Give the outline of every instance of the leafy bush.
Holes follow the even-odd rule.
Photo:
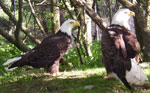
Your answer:
[[[3,63],[9,59],[12,58],[20,56],[24,53],[22,52],[17,48],[16,49],[16,45],[15,47],[14,45],[3,40],[1,40],[0,45],[0,67],[1,71],[0,76],[2,75],[3,76],[9,77],[11,75],[16,74],[20,72],[19,70],[16,70],[12,72],[7,72],[6,74],[6,71],[4,69]],[[30,48],[31,48],[35,47],[29,43],[25,44]]]
[[[2,65],[7,59],[19,56],[23,53],[12,44],[6,43],[3,39],[0,43],[0,68],[2,68]]]
[[[101,46],[100,41],[93,41],[93,43],[91,47],[92,55],[93,53],[92,57],[89,57],[85,56],[85,58],[82,54],[83,62],[84,60],[85,64],[81,64],[80,61],[79,56],[77,52],[77,49],[73,47],[70,49],[69,53],[64,56],[66,58],[66,62],[72,63],[73,65],[73,67],[66,66],[60,67],[65,69],[68,68],[66,69],[81,68],[83,69],[90,68],[103,66],[101,59],[101,54],[102,56],[101,50]]]

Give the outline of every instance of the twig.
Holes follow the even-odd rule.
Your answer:
[[[85,8],[86,12],[91,18],[102,30],[103,32],[107,26],[108,25],[104,22],[103,21],[100,16],[96,13],[94,11],[84,0],[71,0],[77,5]]]
[[[35,19],[37,24],[42,32],[45,38],[47,36],[46,32],[45,32],[43,27],[40,22],[40,21],[35,13],[34,7],[33,9],[31,2],[29,1],[31,0],[27,0],[28,3],[32,13]]]
[[[81,52],[80,51],[79,44],[77,43],[77,39],[73,34],[73,36],[75,40],[74,39],[77,50],[78,55],[79,55],[81,65],[82,64],[84,64]]]
[[[2,1],[3,0],[0,0],[0,5],[3,10],[9,17],[12,22],[13,22],[16,26],[18,22],[14,16],[15,15],[12,15],[11,11],[6,7]],[[38,38],[37,40],[34,35],[30,32],[28,32],[28,29],[26,27],[22,26],[21,29],[24,33],[30,37],[33,42],[33,43],[38,44],[41,42]]]
[[[64,4],[67,9],[68,12],[73,19],[77,20],[77,17],[72,13],[71,12],[70,7],[69,9],[69,5],[68,7],[65,0],[62,0]]]
[[[47,0],[43,0],[42,2],[36,4],[36,5],[40,5],[44,4]]]

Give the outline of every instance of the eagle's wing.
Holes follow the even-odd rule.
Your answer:
[[[131,66],[130,59],[128,58],[127,60],[127,56],[128,56],[126,45],[127,46],[125,41],[124,38],[123,27],[119,26],[111,26],[107,28],[105,32],[101,32],[103,33],[102,40],[102,52],[103,54],[102,59],[105,65],[105,67],[108,73],[112,71],[112,69],[116,68],[119,69],[118,67],[121,67],[118,65],[124,65],[125,69],[126,69],[130,70]],[[122,72],[124,72],[123,70]]]
[[[129,32],[125,32],[125,34],[123,38],[126,44],[127,54],[129,58],[135,58],[135,56],[137,60],[136,60],[138,63],[140,58],[141,60],[140,52],[141,48],[140,50],[140,45],[137,39],[135,34],[133,32],[127,31]]]
[[[112,27],[108,29],[109,36],[111,37],[114,42],[115,45],[117,49],[120,49],[122,55],[125,59],[128,58],[133,58],[137,56],[140,56],[140,45],[137,39],[135,34],[132,32],[123,27],[119,26],[121,27],[117,26],[112,26]]]
[[[41,44],[40,44],[36,47],[29,53],[27,53],[27,54],[23,56],[23,59],[27,60],[25,61],[28,62],[28,65],[32,65],[31,66],[39,68],[40,67],[45,67],[45,65],[49,64],[53,64],[53,62],[60,59],[60,57],[62,57],[66,52],[69,47],[69,45],[71,41],[68,37],[64,36],[56,36],[52,37],[48,38],[50,37],[48,37],[43,40]]]

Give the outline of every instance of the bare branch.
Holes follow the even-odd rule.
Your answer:
[[[73,36],[75,40],[75,42],[74,42],[76,46],[78,55],[79,55],[80,61],[81,64],[85,64],[84,63],[80,49],[83,49],[79,46],[82,45],[77,41],[79,41],[73,34]]]
[[[10,10],[6,7],[2,1],[3,0],[0,0],[0,5],[3,10],[10,18],[12,22],[16,25],[17,24],[17,20],[16,19],[12,14]]]
[[[104,22],[103,21],[100,16],[96,13],[95,13],[93,9],[91,8],[90,7],[84,0],[71,0],[75,3],[77,4],[75,5],[80,5],[80,6],[85,8],[86,12],[91,18],[102,30],[103,32],[107,26],[108,25]]]
[[[4,37],[10,42],[14,44],[15,42],[15,38],[7,33],[1,26],[0,29],[0,34]]]
[[[37,24],[42,32],[45,38],[47,35],[43,27],[40,22],[40,21],[35,13],[34,9],[30,1],[31,0],[27,0],[28,3],[32,13],[35,19]]]
[[[31,39],[32,42],[33,40],[33,43],[38,44],[40,44],[42,42],[34,36],[31,32],[28,32],[28,29],[25,27],[23,25],[21,30]]]
[[[22,43],[17,43],[15,39],[7,33],[6,32],[3,28],[0,27],[0,34],[7,39],[10,43],[14,44],[17,48],[24,52],[26,52],[30,50],[30,49],[21,42]]]
[[[13,22],[16,26],[18,22],[17,21],[15,17],[14,18],[14,14],[13,16],[9,9],[5,6],[3,2],[0,0],[0,5],[3,10],[9,17],[12,22]],[[33,42],[33,43],[38,44],[41,42],[38,38],[37,40],[34,35],[30,32],[28,32],[27,28],[23,26],[22,25],[21,29],[26,35],[30,37]]]
[[[73,19],[77,20],[77,17],[72,13],[70,8],[68,7],[71,7],[66,4],[67,3],[66,0],[62,0],[68,12]]]
[[[137,0],[131,0],[131,3],[136,4],[137,2]]]
[[[19,36],[17,35],[18,40],[17,41],[11,36],[7,33],[1,28],[0,31],[1,29],[0,33],[1,32],[0,34],[4,37],[9,41],[14,44],[17,48],[24,52],[25,52],[29,50],[31,50],[21,42],[18,42],[19,38]],[[6,8],[1,0],[0,1],[0,5],[3,9],[4,12],[8,12],[6,13],[10,15],[10,19],[13,19],[11,20],[15,23],[13,24],[18,24],[17,20],[15,18],[11,13],[8,8]],[[20,27],[16,29],[18,29],[17,32],[18,33],[19,33],[19,31],[21,28],[21,26],[17,26]],[[20,19],[20,20],[22,24],[22,19]],[[20,3],[21,5],[21,2]]]
[[[134,6],[135,5],[130,2],[131,1],[125,0],[118,0],[122,5],[128,8],[130,8]]]
[[[43,0],[42,2],[36,4],[36,5],[40,5],[44,4],[47,0]]]

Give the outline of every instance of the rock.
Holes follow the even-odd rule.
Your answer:
[[[83,87],[85,88],[83,89],[90,90],[94,88],[96,87],[93,85],[88,85]]]

